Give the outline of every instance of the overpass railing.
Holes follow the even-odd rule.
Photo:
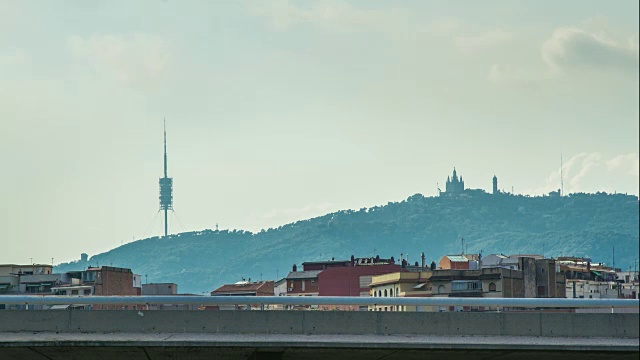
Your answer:
[[[564,298],[492,298],[436,297],[353,297],[313,296],[186,296],[182,295],[164,296],[78,296],[36,295],[0,295],[0,304],[11,305],[72,305],[76,304],[91,305],[143,305],[148,304],[191,305],[244,305],[248,304],[305,306],[310,305],[340,305],[363,306],[456,306],[485,307],[540,308],[640,308],[640,299],[586,299]]]

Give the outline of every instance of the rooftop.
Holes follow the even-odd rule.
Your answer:
[[[260,288],[266,284],[266,282],[241,282],[243,283],[230,284],[226,284],[211,292],[212,296],[215,292],[216,294],[227,293],[236,293],[240,292],[244,293],[251,292],[257,292]]]
[[[446,255],[447,259],[448,257],[450,261],[455,262],[468,262],[469,260],[468,258],[462,255]]]
[[[303,262],[302,265],[322,264],[333,264],[350,263],[350,260],[329,260],[325,261],[317,261]]]
[[[311,271],[301,271],[291,272],[287,275],[286,279],[288,280],[295,279],[314,279],[318,277],[318,275],[324,270],[313,270]]]

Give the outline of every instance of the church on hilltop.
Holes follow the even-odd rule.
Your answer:
[[[446,191],[440,193],[440,196],[449,195],[459,195],[463,193],[465,189],[464,186],[464,182],[461,175],[458,179],[457,173],[455,167],[454,167],[452,176],[447,178],[446,185]]]
[[[459,178],[457,172],[454,166],[452,177],[448,175],[446,183],[445,191],[441,191],[439,187],[438,188],[439,196],[458,196],[466,193],[465,184],[461,175]],[[502,193],[498,189],[498,181],[497,176],[494,175],[492,181],[492,194],[497,195]],[[472,192],[476,190],[470,190]]]

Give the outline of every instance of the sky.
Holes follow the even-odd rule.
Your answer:
[[[0,187],[2,202],[0,263],[58,263],[79,259],[82,252],[94,255],[131,241],[162,234],[158,205],[158,180],[162,175],[163,118],[167,123],[169,175],[174,178],[174,213],[170,214],[169,228],[171,233],[219,228],[258,231],[344,209],[356,209],[400,201],[416,193],[435,197],[455,166],[468,187],[490,191],[494,173],[503,191],[540,196],[559,188],[562,156],[564,192],[612,192],[638,194],[639,102],[638,1],[436,1],[327,0],[309,1],[206,1],[202,0],[72,1],[0,0]]]

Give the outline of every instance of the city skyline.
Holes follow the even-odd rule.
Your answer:
[[[0,263],[49,262],[52,256],[56,263],[78,259],[81,253],[97,254],[142,237],[158,209],[158,180],[162,175],[162,121],[167,119],[169,176],[174,179],[174,207],[182,222],[170,222],[169,233],[216,228],[258,231],[335,211],[382,205],[417,193],[435,197],[455,165],[468,187],[491,192],[494,173],[504,191],[538,196],[560,188],[560,159],[563,155],[564,193],[605,191],[638,195],[638,2],[623,1],[612,4],[590,1],[554,3],[537,3],[488,1],[482,4],[363,1],[245,1],[224,3],[155,1],[95,3],[69,1],[56,4],[0,0],[0,110],[4,172],[0,185],[5,203],[1,226],[8,249],[0,254]],[[148,237],[162,234],[159,227]]]

